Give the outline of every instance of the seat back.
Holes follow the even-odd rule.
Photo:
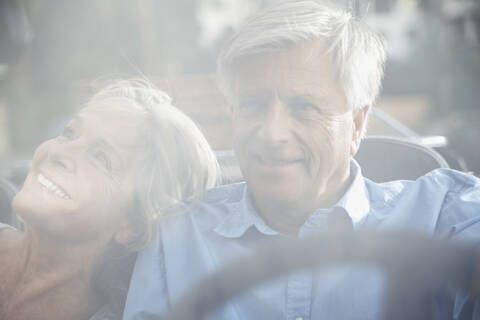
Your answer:
[[[21,222],[17,218],[15,214],[13,213],[11,205],[13,198],[17,192],[17,188],[8,180],[4,178],[0,177],[0,222],[16,227],[21,229]]]
[[[430,148],[415,142],[402,138],[382,136],[370,136],[363,139],[360,148],[355,158],[360,165],[364,176],[376,182],[383,182],[395,180],[414,180],[434,169],[439,168],[449,168],[448,164],[442,156],[437,152]],[[223,179],[223,183],[229,183],[238,182],[243,180],[242,175],[235,157],[233,151],[229,150],[217,151],[217,157],[222,169]]]
[[[361,166],[363,175],[368,178],[376,182],[383,182],[397,180],[414,180],[431,171],[438,168],[450,168],[445,159],[436,151],[421,144],[402,138],[382,136],[369,136],[363,140],[355,158]]]

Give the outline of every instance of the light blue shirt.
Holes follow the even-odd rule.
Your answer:
[[[279,237],[285,237],[269,227],[255,211],[249,199],[246,183],[218,187],[208,191],[202,201],[192,205],[188,211],[169,213],[160,220],[159,232],[146,249],[139,254],[133,273],[123,319],[151,319],[166,314],[170,305],[179,299],[193,284],[206,275],[213,272],[235,257],[247,253],[263,242]],[[371,228],[379,230],[398,229],[416,230],[429,235],[440,235],[477,244],[480,238],[480,180],[470,175],[447,169],[438,169],[414,181],[399,181],[377,184],[363,177],[357,164],[352,161],[352,181],[347,191],[333,208],[316,210],[300,229],[298,237],[303,237],[326,230],[329,213],[335,213],[334,217],[343,217],[355,229]],[[351,265],[320,272],[302,271],[260,286],[230,301],[208,319],[378,319],[382,309],[381,299],[384,288],[384,280],[381,270],[365,265]],[[442,300],[436,304],[437,311],[448,319],[480,319],[476,304],[460,293]]]

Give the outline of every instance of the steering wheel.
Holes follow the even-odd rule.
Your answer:
[[[343,263],[364,262],[380,266],[384,269],[387,279],[386,296],[384,300],[383,319],[431,319],[432,315],[427,300],[431,292],[447,286],[468,292],[476,297],[480,297],[480,252],[472,246],[443,239],[436,239],[410,232],[361,232],[328,233],[309,238],[282,240],[260,248],[249,256],[241,257],[229,263],[215,273],[203,279],[173,305],[169,313],[162,320],[171,320],[203,319],[230,299],[262,283],[304,268],[314,268],[319,269]]]

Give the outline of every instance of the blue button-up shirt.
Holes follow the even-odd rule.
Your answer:
[[[190,209],[167,214],[159,223],[159,232],[146,249],[139,254],[133,273],[123,319],[151,319],[165,314],[171,304],[180,298],[193,284],[206,275],[213,272],[235,257],[247,253],[263,242],[279,237],[286,237],[269,227],[256,212],[250,201],[248,188],[244,182],[209,190],[202,201],[192,204]],[[377,184],[363,177],[357,164],[352,162],[352,181],[347,191],[333,208],[315,210],[300,229],[298,236],[302,237],[317,233],[328,228],[329,217],[339,217],[354,229],[371,228],[380,230],[397,229],[415,230],[430,235],[439,235],[476,243],[480,240],[480,180],[472,176],[448,169],[438,169],[415,181],[399,181]],[[321,272],[301,271],[281,279],[263,284],[232,300],[208,319],[378,319],[382,309],[382,295],[384,288],[384,279],[381,271],[370,265],[349,265]],[[437,304],[436,310],[447,319],[462,319],[478,317],[477,306],[465,295],[459,293],[446,299],[442,297]]]

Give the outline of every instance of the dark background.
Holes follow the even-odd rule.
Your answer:
[[[216,148],[227,148],[229,143],[220,139],[229,126],[227,113],[214,87],[215,58],[219,48],[246,15],[271,1],[253,0],[137,0],[83,0],[2,0],[0,4],[0,160],[3,167],[8,167],[14,161],[30,158],[33,150],[41,141],[59,132],[64,122],[87,99],[97,84],[107,77],[147,76],[172,94],[175,101],[201,124],[215,129],[208,129],[207,136]],[[392,55],[387,65],[383,94],[378,106],[422,135],[443,135],[449,138],[449,147],[465,159],[470,170],[480,172],[480,17],[480,1],[472,0],[362,0],[356,1],[344,1],[357,15],[367,20],[387,37],[392,48]]]

